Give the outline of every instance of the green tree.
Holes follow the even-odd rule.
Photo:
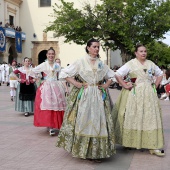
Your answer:
[[[167,47],[169,46],[159,41],[158,42],[154,41],[155,42],[150,43],[147,45],[148,49],[148,58],[156,63],[157,65],[162,66],[162,65],[167,66],[169,63],[170,65],[170,47]]]
[[[123,63],[130,59],[136,43],[148,44],[163,37],[166,32],[170,30],[170,1],[168,0],[115,0],[100,0],[100,3],[94,6],[93,6],[85,2],[82,9],[78,9],[74,7],[74,3],[69,3],[61,0],[61,5],[55,4],[54,9],[55,20],[46,28],[46,31],[54,31],[57,37],[63,36],[66,38],[64,42],[68,42],[72,41],[78,44],[85,44],[89,38],[94,37],[102,41],[102,45],[104,49],[109,47],[113,50],[120,49]]]

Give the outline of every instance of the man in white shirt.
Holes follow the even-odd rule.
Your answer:
[[[9,67],[7,63],[4,62],[0,67],[1,72],[2,76],[2,80],[3,84],[6,83],[8,87],[9,83],[9,76],[8,71]]]

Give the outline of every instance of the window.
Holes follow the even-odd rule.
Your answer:
[[[40,0],[40,7],[51,7],[51,0]]]
[[[14,23],[14,16],[9,15],[9,24],[12,26]]]

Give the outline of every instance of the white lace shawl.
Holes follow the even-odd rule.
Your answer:
[[[109,69],[109,67],[103,63],[100,59],[97,59],[94,65],[94,66],[91,65],[89,61],[89,56],[85,56],[78,60],[64,69],[62,69],[60,74],[59,77],[60,79],[64,79],[68,77],[73,77],[77,75],[79,75],[89,84],[93,84],[97,83],[102,80],[104,79],[102,78],[109,79],[113,79],[115,76],[115,74],[113,70]],[[92,67],[96,70],[94,74],[94,72]]]
[[[28,70],[25,70],[24,66],[21,67],[17,69],[21,72],[21,73],[26,74],[26,80],[29,81],[29,76],[34,77],[30,75],[30,72],[32,68],[30,66]]]
[[[60,72],[61,68],[61,66],[59,64],[55,63],[54,62],[53,67],[50,66],[48,62],[49,61],[46,61],[42,63],[41,64],[34,68],[32,68],[32,72],[29,74],[31,75],[35,77],[36,77],[36,74],[39,73],[43,72],[48,76],[52,76],[52,71],[56,72],[54,73]],[[56,73],[55,76],[57,76]]]

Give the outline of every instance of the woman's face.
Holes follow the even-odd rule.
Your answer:
[[[100,43],[98,42],[92,42],[91,46],[89,48],[87,45],[88,52],[89,50],[89,55],[92,57],[96,57],[99,53]]]
[[[46,55],[48,60],[50,61],[54,61],[55,56],[55,52],[53,50],[49,50]]]
[[[12,63],[12,66],[16,66],[16,62],[14,60]]]
[[[138,48],[137,52],[135,52],[135,56],[136,54],[137,59],[141,60],[145,60],[147,56],[147,51],[145,47],[143,46],[142,46]]]
[[[58,59],[56,59],[56,64],[57,62],[60,66],[61,65],[61,61]]]
[[[30,64],[30,60],[28,58],[24,60],[24,66],[29,66]]]

